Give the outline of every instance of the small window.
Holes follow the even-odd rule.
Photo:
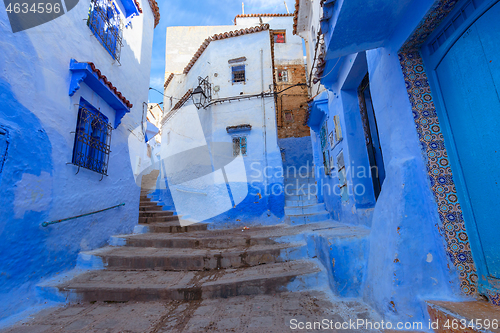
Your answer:
[[[94,35],[113,58],[119,62],[120,60],[120,54],[122,43],[122,24],[120,16],[114,3],[110,0],[92,0],[91,2],[87,24]]]
[[[245,82],[246,79],[245,74],[245,65],[240,65],[238,66],[233,66],[232,69],[232,79],[233,83]]]
[[[108,118],[101,113],[90,104],[82,98],[80,101],[73,154],[72,163],[77,166],[88,169],[103,175],[107,175],[112,128],[109,123]]]
[[[233,137],[233,156],[239,156],[240,154],[244,156],[247,156],[247,138],[244,136],[240,137]]]
[[[288,82],[288,70],[278,70],[277,73],[277,81],[280,82]]]
[[[293,121],[293,115],[292,111],[285,111],[284,114],[285,122],[292,123]]]
[[[284,31],[282,32],[274,32],[274,42],[277,43],[286,43],[286,35]]]

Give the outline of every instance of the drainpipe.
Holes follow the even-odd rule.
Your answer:
[[[263,115],[263,129],[264,151],[264,158],[265,162],[264,177],[264,187],[267,193],[267,189],[268,183],[265,173],[267,170],[268,165],[267,146],[267,140],[266,117],[266,113],[264,95],[264,62],[263,49],[260,50],[261,60],[261,87],[262,95],[261,99]],[[266,194],[266,205],[267,207],[268,199],[267,195]]]

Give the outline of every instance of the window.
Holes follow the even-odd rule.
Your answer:
[[[284,31],[280,31],[282,32],[274,32],[274,42],[277,43],[285,43],[286,41],[286,35]]]
[[[293,121],[293,115],[292,111],[285,111],[284,110],[285,122],[292,123]]]
[[[114,3],[110,0],[91,0],[91,2],[87,24],[94,35],[113,58],[118,61],[120,60],[120,52],[122,44],[122,24],[119,12],[118,12]]]
[[[288,82],[288,70],[278,70],[277,73],[277,81],[280,82]]]
[[[72,163],[74,165],[94,171],[103,175],[107,175],[112,128],[108,121],[108,118],[101,113],[90,104],[82,98],[80,101],[73,154]]]
[[[337,143],[341,141],[343,139],[339,116],[334,116],[333,121],[334,121],[335,135],[335,143]]]
[[[247,156],[247,138],[244,136],[240,136],[242,137],[233,137],[233,156],[239,156],[240,154],[244,156]]]
[[[233,66],[232,69],[232,79],[233,83],[245,82],[246,79],[245,74],[245,65],[240,65],[238,66]]]
[[[9,144],[9,132],[5,129],[1,127],[0,128],[0,175],[2,172],[5,161],[7,157],[7,153]]]

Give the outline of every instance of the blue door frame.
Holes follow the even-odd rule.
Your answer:
[[[446,57],[464,34],[469,33],[469,29],[485,14],[491,9],[497,11],[500,5],[499,0],[461,0],[455,8],[439,26],[433,32],[422,46],[421,53],[424,60],[431,89],[436,109],[445,141],[453,172],[458,193],[471,246],[472,254],[478,270],[478,291],[482,294],[489,294],[487,291],[500,292],[500,281],[498,272],[491,268],[491,261],[489,262],[490,270],[481,241],[480,231],[475,217],[473,204],[466,185],[466,178],[459,157],[460,153],[456,145],[459,140],[454,138],[448,112],[445,103],[446,87],[442,88],[443,83],[439,81],[438,69]],[[500,228],[496,226],[500,223],[494,220],[491,225],[492,230]],[[500,242],[498,242],[498,251],[500,254]]]

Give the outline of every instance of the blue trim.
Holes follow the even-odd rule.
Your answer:
[[[317,132],[319,132],[322,123],[324,118],[328,112],[328,99],[325,93],[319,96],[321,97],[309,103],[310,107],[310,113],[309,118],[307,123],[310,128]]]
[[[433,70],[437,68],[444,57],[445,57],[449,50],[470,26],[493,6],[498,0],[470,0],[457,6],[437,28],[431,34],[421,48],[421,53],[427,67]],[[430,43],[434,42],[438,36],[444,32],[444,31],[450,24],[455,25],[452,35],[443,42],[435,52],[432,51]],[[460,12],[465,11],[465,7],[469,7],[470,2],[475,6],[473,13],[468,13],[469,16],[459,24],[452,22]]]
[[[89,64],[77,62],[75,59],[71,59],[70,64],[70,70],[72,74],[69,91],[69,96],[73,96],[80,87],[82,81],[101,97],[110,107],[114,109],[116,113],[115,117],[114,130],[120,125],[121,121],[125,114],[130,112],[130,109],[116,95],[92,70]]]
[[[139,11],[134,1],[132,0],[120,0],[120,1],[122,4],[125,11],[125,13],[124,13],[126,18],[131,18],[134,16],[139,15]]]

